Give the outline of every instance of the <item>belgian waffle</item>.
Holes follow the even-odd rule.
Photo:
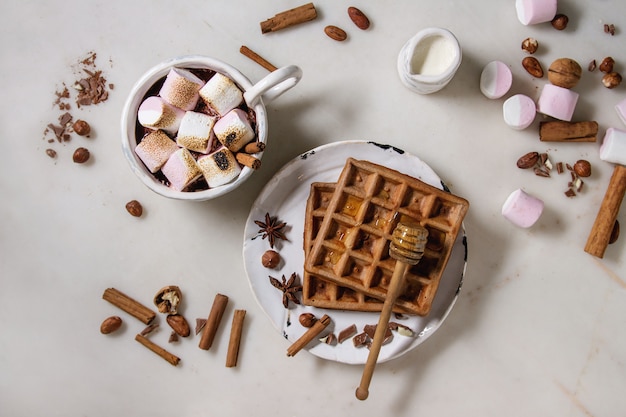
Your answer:
[[[389,244],[393,230],[400,220],[409,220],[419,223],[429,231],[428,243],[421,261],[407,271],[405,288],[396,302],[396,311],[424,316],[429,312],[441,278],[469,205],[466,200],[391,169],[366,161],[358,161],[349,157],[336,184],[318,183],[313,185],[307,205],[304,242],[305,258],[305,272],[303,282],[303,303],[328,308],[362,311],[380,311],[396,262],[389,254]]]

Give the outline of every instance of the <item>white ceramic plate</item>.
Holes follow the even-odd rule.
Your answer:
[[[400,171],[441,189],[446,187],[433,170],[417,157],[391,146],[361,141],[346,141],[322,146],[301,155],[284,166],[268,183],[261,192],[251,210],[245,227],[243,249],[244,264],[251,288],[258,302],[273,324],[291,344],[307,330],[297,320],[302,312],[311,312],[319,318],[327,313],[333,321],[321,336],[333,331],[335,335],[354,323],[360,333],[364,325],[377,323],[379,314],[322,309],[290,303],[286,310],[282,303],[282,293],[270,284],[269,276],[279,279],[284,275],[287,279],[295,272],[300,283],[304,265],[303,236],[306,203],[312,182],[336,182],[348,157],[370,161]],[[382,347],[379,357],[379,363],[397,357],[416,347],[439,328],[456,301],[465,274],[467,246],[465,233],[463,229],[457,239],[429,315],[424,317],[406,315],[400,320],[392,316],[392,320],[408,326],[417,334],[413,337],[404,336],[394,332],[393,340]],[[311,353],[321,358],[352,364],[365,364],[368,353],[367,347],[356,348],[350,339],[340,344],[330,345],[314,340],[305,348]],[[263,221],[266,213],[288,224],[284,230],[287,241],[278,240],[274,249],[281,255],[282,261],[278,269],[266,269],[261,263],[262,254],[270,248],[268,240],[262,238],[255,220]]]

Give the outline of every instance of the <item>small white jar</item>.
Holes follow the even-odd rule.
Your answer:
[[[397,63],[398,73],[403,84],[411,90],[420,94],[429,94],[441,90],[451,81],[461,63],[462,57],[461,48],[457,39],[450,31],[442,28],[427,28],[420,31],[407,42],[400,51]]]

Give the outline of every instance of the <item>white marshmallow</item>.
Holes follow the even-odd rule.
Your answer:
[[[224,147],[221,147],[213,153],[199,158],[197,163],[205,178],[210,188],[217,187],[228,183],[239,176],[242,170],[233,153]]]
[[[522,189],[518,189],[509,195],[502,208],[502,215],[508,220],[519,227],[528,228],[535,224],[543,212],[544,205],[543,201],[526,193]]]
[[[206,154],[210,151],[214,135],[212,130],[215,124],[216,118],[203,113],[187,111],[182,119],[176,140],[178,145],[186,148],[190,150]]]
[[[489,99],[498,99],[505,95],[511,87],[512,83],[512,74],[510,68],[502,62],[498,61],[492,61],[485,66],[481,74],[480,83],[481,92]]]
[[[618,114],[618,115],[624,124],[626,124],[626,98],[625,98],[616,105],[615,108]]]
[[[543,88],[537,104],[537,111],[541,113],[563,121],[571,121],[579,96],[579,94],[569,89],[550,84],[546,84]]]
[[[600,158],[601,160],[622,165],[626,165],[626,131],[613,128],[608,128],[600,148]]]
[[[152,173],[156,172],[167,162],[171,155],[179,149],[175,142],[161,130],[157,130],[146,135],[136,147],[135,152],[137,155]]]
[[[204,85],[204,81],[189,71],[184,69],[176,68],[171,68],[158,94],[170,104],[183,110],[193,110],[199,99],[199,91]]]
[[[510,127],[517,130],[522,130],[531,125],[536,116],[536,106],[533,100],[528,96],[521,94],[516,94],[505,101],[503,105],[503,117],[506,124]]]
[[[138,121],[143,126],[154,130],[159,129],[163,130],[173,135],[177,132],[185,112],[178,108],[173,106],[161,98],[156,96],[152,96],[143,101],[138,110]]]
[[[555,17],[557,10],[557,0],[516,0],[516,5],[515,3],[518,18],[523,25],[530,25],[551,21]]]
[[[255,137],[255,133],[248,120],[246,112],[240,109],[233,109],[215,123],[214,132],[219,141],[230,150],[234,153],[238,151]]]
[[[169,181],[170,183],[170,187],[178,191],[182,191],[191,184],[201,177],[202,174],[195,160],[189,151],[184,148],[179,148],[176,152],[172,154],[162,168],[162,172]]]
[[[222,116],[224,115],[241,104],[243,100],[243,93],[231,79],[217,72],[202,88],[199,93],[204,102]]]

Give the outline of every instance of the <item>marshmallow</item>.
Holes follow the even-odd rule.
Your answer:
[[[187,111],[182,119],[176,140],[177,144],[190,150],[206,154],[210,151],[214,135],[212,131],[216,118],[203,113]]]
[[[613,128],[608,128],[600,148],[600,159],[611,163],[622,164],[626,161],[626,131]]]
[[[528,96],[521,94],[517,94],[506,100],[503,105],[503,115],[505,123],[510,127],[517,130],[522,130],[528,127],[534,121],[536,114],[536,106],[533,100]]]
[[[568,89],[550,84],[546,84],[543,88],[537,104],[537,111],[544,114],[563,121],[571,121],[579,96],[578,93]]]
[[[248,120],[246,112],[240,109],[233,109],[215,123],[214,132],[219,141],[230,150],[234,153],[238,151],[255,137],[255,133]]]
[[[176,68],[171,68],[158,94],[170,104],[183,110],[193,110],[199,99],[199,90],[203,87],[204,83],[201,79],[189,71],[184,69]]]
[[[175,107],[168,103],[160,97],[152,96],[144,100],[141,104],[138,110],[138,121],[143,126],[154,130],[159,129],[163,130],[175,136],[185,112],[179,108]]]
[[[516,5],[515,3],[518,18],[523,25],[531,25],[551,21],[555,17],[557,10],[557,0],[516,0]]]
[[[509,195],[502,208],[502,214],[507,220],[520,227],[525,228],[529,228],[538,220],[542,213],[544,206],[543,201],[526,193],[522,189],[518,189]]]
[[[220,147],[219,149],[209,155],[203,156],[198,159],[197,163],[205,178],[210,188],[218,187],[225,184],[238,177],[242,170],[237,161],[233,153],[224,147]]]
[[[190,152],[184,148],[180,148],[174,153],[173,153],[162,168],[162,172],[169,181],[170,183],[170,187],[178,191],[181,191],[198,179],[202,174],[195,160]]]
[[[618,115],[624,124],[626,124],[626,99],[624,99],[616,105],[615,108],[618,114]]]
[[[243,100],[243,93],[231,79],[217,72],[202,88],[199,92],[200,96],[206,104],[216,111],[219,115],[223,116],[231,110],[239,106]]]
[[[508,66],[502,62],[498,61],[492,61],[485,66],[481,74],[480,83],[481,92],[489,99],[497,99],[505,95],[511,87],[512,83],[512,73]]]
[[[171,155],[179,149],[175,142],[161,130],[156,130],[146,135],[136,147],[135,152],[137,155],[152,173],[156,172],[167,162]]]

